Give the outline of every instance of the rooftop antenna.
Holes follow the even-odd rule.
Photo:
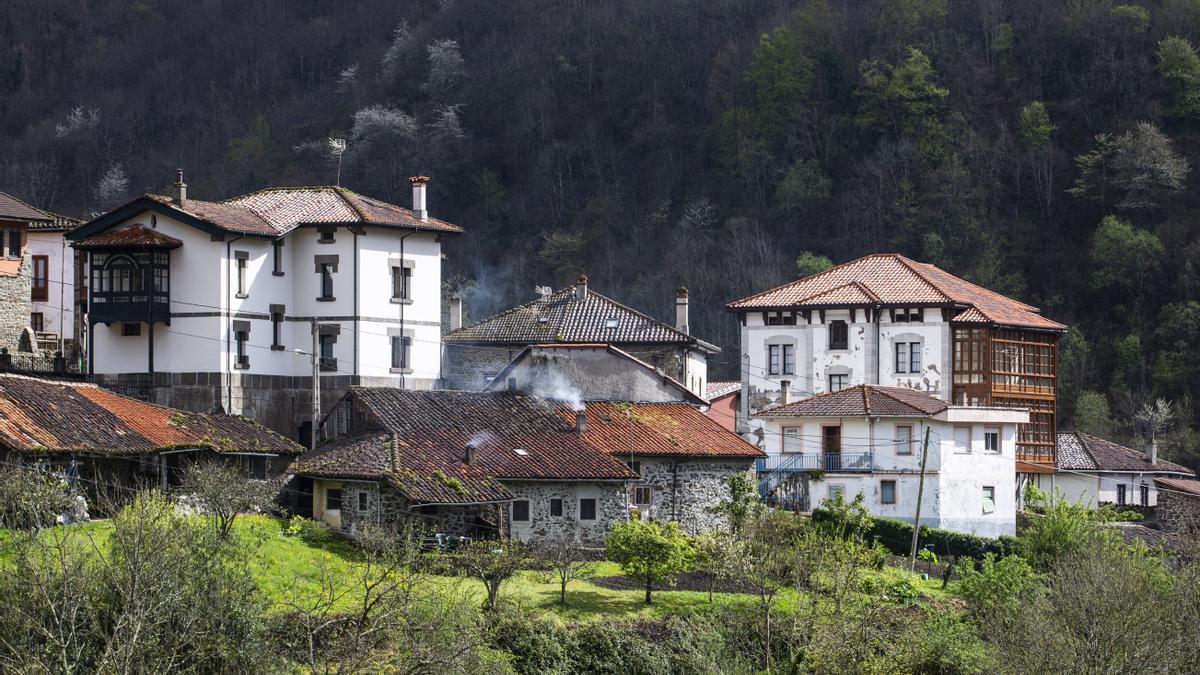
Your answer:
[[[337,172],[336,185],[340,188],[340,176],[342,157],[347,147],[347,143],[345,139],[331,137],[327,139],[327,145],[331,156],[337,157]]]
[[[553,293],[553,289],[549,286],[544,286],[540,285],[535,287],[535,292],[539,294],[542,300],[548,300]]]

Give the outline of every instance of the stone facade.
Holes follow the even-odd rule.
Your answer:
[[[507,511],[507,505],[446,505],[413,507],[412,503],[392,486],[372,481],[318,481],[314,493],[314,517],[342,531],[353,535],[364,525],[387,527],[399,526],[410,519],[427,534],[439,533],[477,538],[493,536],[496,530],[495,525],[501,509]],[[322,502],[326,489],[342,489],[342,506],[336,518],[329,517]]]
[[[626,521],[629,517],[627,506],[625,482],[546,481],[504,481],[504,485],[513,493],[516,501],[529,501],[529,521],[511,520],[510,533],[514,538],[529,542],[577,538],[584,546],[603,546],[613,523]],[[595,499],[595,519],[585,520],[580,519],[580,500]],[[557,516],[551,514],[552,500],[561,500],[561,514]]]
[[[723,516],[712,512],[712,507],[727,499],[729,495],[728,480],[737,473],[748,473],[753,480],[754,460],[748,459],[657,458],[633,456],[632,461],[637,463],[643,478],[632,487],[651,487],[651,501],[650,509],[642,509],[645,516],[656,520],[677,521],[686,532],[693,533],[722,528],[728,524]]]
[[[29,324],[31,300],[31,279],[32,273],[30,257],[26,248],[23,253],[19,275],[12,276],[0,276],[0,346],[8,347],[11,352],[16,352],[23,332]]]
[[[1160,529],[1165,532],[1176,533],[1185,533],[1200,532],[1200,496],[1194,496],[1163,489],[1158,492],[1158,501],[1157,512]]]

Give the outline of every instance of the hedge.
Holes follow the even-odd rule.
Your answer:
[[[918,542],[920,548],[930,547],[939,557],[947,556],[981,558],[987,553],[1003,556],[1015,553],[1016,540],[1012,537],[1004,536],[993,539],[922,525]],[[909,555],[911,551],[912,525],[906,522],[887,518],[870,517],[871,526],[867,534],[868,540],[874,539],[897,555]],[[828,510],[813,509],[812,517],[815,522],[829,522],[832,516]]]

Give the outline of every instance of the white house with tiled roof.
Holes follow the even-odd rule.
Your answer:
[[[1022,473],[1054,471],[1056,342],[1066,327],[1041,315],[1037,308],[962,280],[930,264],[917,262],[896,254],[874,254],[845,263],[828,270],[730,303],[727,308],[737,315],[741,325],[742,387],[740,418],[749,430],[760,424],[751,416],[786,399],[793,400],[864,384],[908,388],[960,405],[1011,407],[1029,409],[1030,423],[1020,425],[1016,453]]]
[[[707,357],[720,351],[717,347],[690,334],[688,289],[678,289],[675,300],[676,318],[674,326],[656,319],[592,290],[586,276],[580,276],[575,285],[556,291],[548,291],[539,298],[473,324],[452,330],[445,335],[445,376],[449,388],[478,389],[486,385],[527,346],[551,344],[600,344],[613,345],[662,371],[665,375],[681,382],[696,395],[704,396],[707,380]]]
[[[251,417],[289,436],[306,436],[311,418],[310,396],[315,327],[324,402],[330,406],[352,383],[430,389],[439,381],[441,364],[441,236],[462,232],[459,227],[430,217],[425,208],[425,177],[413,178],[414,209],[401,208],[337,187],[276,188],[217,202],[189,198],[180,172],[173,196],[146,195],[133,200],[81,226],[69,235],[74,247],[88,256],[88,370],[110,386],[126,387],[170,405],[190,409],[220,408]]]
[[[1078,432],[1058,433],[1057,471],[1053,474],[1036,476],[1033,484],[1049,495],[1093,508],[1101,505],[1155,507],[1158,503],[1158,488],[1155,479],[1187,479],[1195,477],[1195,472],[1181,465],[1159,458],[1156,453],[1139,451],[1101,438]]]
[[[976,406],[954,406],[942,399],[905,387],[858,385],[770,407],[756,413],[754,420],[759,424],[752,435],[769,456],[759,464],[759,489],[766,502],[803,511],[819,506],[822,500],[841,494],[848,500],[862,493],[865,506],[875,516],[914,522],[920,493],[920,524],[989,537],[1014,534],[1018,496],[1015,468],[1017,426],[1028,421],[1028,412],[1019,409]],[[929,436],[923,493],[921,489],[921,455],[926,432]]]

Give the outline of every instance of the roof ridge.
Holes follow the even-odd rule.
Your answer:
[[[919,412],[923,415],[928,415],[924,411],[894,395],[890,390],[895,389],[904,389],[913,393],[923,395],[943,405],[943,409],[950,407],[948,403],[918,390],[901,387],[890,387],[879,385],[866,385],[872,387],[872,389],[882,395],[910,408]]]
[[[900,254],[892,254],[899,263],[919,278],[924,283],[944,298],[947,302],[958,302],[952,298],[937,284],[916,267],[921,264]]]
[[[695,336],[680,331],[675,327],[666,322],[655,318],[647,314],[622,303],[610,297],[594,291],[588,286],[586,291],[589,295],[593,295],[600,299],[632,313],[642,318],[659,324],[675,334],[685,337],[692,341],[696,340]]]
[[[364,223],[369,222],[367,215],[354,200],[350,199],[347,195],[348,193],[357,197],[360,196],[348,189],[336,189],[333,193],[348,206]]]

